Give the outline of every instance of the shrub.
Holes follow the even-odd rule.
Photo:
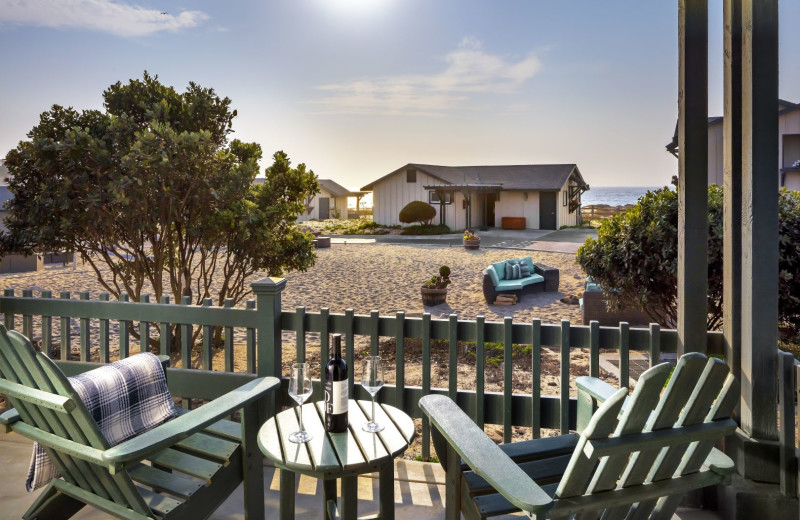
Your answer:
[[[430,225],[431,222],[436,215],[436,209],[431,205],[422,201],[412,201],[400,210],[399,221],[402,223],[408,224],[416,222],[423,225]]]
[[[413,225],[404,227],[401,234],[404,235],[435,235],[450,234],[451,232],[450,228],[445,225]]]
[[[577,253],[577,261],[589,276],[604,287],[615,289],[606,293],[610,306],[617,309],[624,305],[640,306],[655,321],[664,326],[674,326],[677,321],[677,256],[678,194],[666,187],[646,194],[629,210],[603,221],[598,231],[598,239],[589,238]],[[796,253],[800,243],[800,192],[791,192],[784,189],[779,196],[779,318],[797,330],[800,325],[800,259]],[[714,185],[708,187],[709,232],[708,287],[708,330],[718,329],[722,326],[723,240],[723,192],[721,187]]]
[[[429,289],[443,289],[447,287],[451,282],[449,278],[451,273],[451,269],[447,266],[444,265],[439,268],[439,275],[431,277],[429,280],[423,283],[423,286]]]

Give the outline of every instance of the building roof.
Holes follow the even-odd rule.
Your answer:
[[[332,194],[335,197],[344,197],[353,196],[350,190],[344,187],[332,180],[328,179],[318,179],[319,186]]]
[[[427,174],[447,184],[459,185],[478,184],[490,184],[502,185],[503,190],[559,190],[573,173],[581,184],[586,184],[579,171],[576,164],[515,165],[479,166],[447,166],[410,163],[361,188],[363,190],[372,190],[375,185],[389,177],[410,168],[414,168]]]
[[[800,103],[794,103],[780,99],[778,101],[778,115],[780,116],[798,109],[800,109]],[[676,156],[677,156],[678,150],[678,122],[676,121],[674,134],[671,142],[666,145],[666,150]],[[723,116],[713,116],[708,118],[708,127],[710,127],[718,124],[722,124],[723,120]]]

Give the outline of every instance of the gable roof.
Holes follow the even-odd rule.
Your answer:
[[[447,166],[410,163],[361,188],[363,190],[372,190],[375,185],[388,178],[409,168],[414,168],[427,174],[445,184],[501,184],[503,190],[559,190],[573,173],[580,184],[586,184],[579,171],[576,164],[513,165],[479,166]]]
[[[351,191],[337,183],[332,180],[328,179],[318,179],[319,186],[332,194],[335,197],[344,197],[351,196]]]

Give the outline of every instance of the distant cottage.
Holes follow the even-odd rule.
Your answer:
[[[779,169],[777,175],[779,186],[794,190],[800,190],[800,167],[794,166],[800,159],[800,103],[794,103],[783,100],[778,100],[778,159]],[[716,184],[723,187],[723,116],[708,117],[708,184]],[[666,150],[676,157],[679,155],[677,129],[676,123],[676,131],[671,142],[666,145]]]
[[[445,224],[452,229],[487,227],[500,227],[514,219],[515,224],[528,229],[558,229],[562,226],[571,226],[580,224],[581,194],[589,189],[576,164],[479,166],[462,166],[458,167],[410,163],[361,188],[373,192],[373,219],[381,225],[399,225],[399,211],[411,201],[418,200],[429,202],[437,209],[435,223]]]
[[[328,179],[318,179],[318,183],[320,188],[320,192],[314,196],[308,198],[305,202],[305,209],[301,215],[296,219],[300,222],[319,219],[339,218],[344,219],[348,219],[348,197],[356,198],[357,204],[366,193],[355,191],[351,191],[332,180]],[[260,184],[264,182],[265,178],[255,178],[253,184]]]

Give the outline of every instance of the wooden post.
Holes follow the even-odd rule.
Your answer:
[[[741,261],[742,171],[741,167],[742,129],[742,62],[741,0],[724,0],[723,6],[724,18],[724,102],[723,137],[724,200],[723,217],[724,238],[723,243],[723,335],[726,361],[733,375],[740,379],[741,309]]]
[[[251,288],[256,296],[256,309],[259,317],[257,328],[257,354],[256,358],[257,374],[261,377],[268,376],[281,377],[282,345],[281,312],[281,293],[286,285],[286,279],[269,277],[251,284]],[[272,417],[277,410],[278,392],[273,392],[266,398],[267,404],[264,417]]]
[[[679,162],[678,284],[678,353],[697,351],[706,352],[707,308],[707,147],[708,27],[708,9],[707,0],[679,0],[679,122],[678,126]]]
[[[741,364],[741,428],[749,437],[762,440],[777,440],[776,386],[778,297],[778,165],[776,151],[778,147],[778,0],[743,0],[742,5],[742,279]]]

